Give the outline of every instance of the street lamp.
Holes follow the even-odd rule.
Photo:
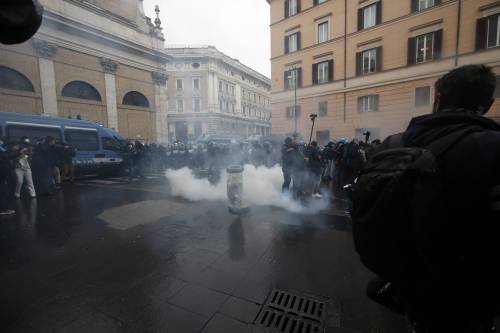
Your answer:
[[[296,138],[298,137],[297,128],[297,66],[292,66],[289,71],[292,74],[287,77],[289,79],[293,79],[294,89],[294,132],[293,136]]]

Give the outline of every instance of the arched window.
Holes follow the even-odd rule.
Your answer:
[[[0,66],[0,88],[15,90],[25,91],[30,92],[34,92],[34,88],[31,82],[26,76],[19,72],[13,69],[4,66]]]
[[[124,96],[122,104],[124,105],[128,105],[142,107],[149,108],[150,106],[148,99],[141,93],[136,91],[130,91]]]
[[[81,81],[73,81],[65,85],[62,91],[62,96],[67,97],[82,99],[98,101],[102,100],[100,95],[96,88],[89,84],[85,82]]]

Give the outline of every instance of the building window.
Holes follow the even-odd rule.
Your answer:
[[[193,101],[193,106],[194,112],[200,112],[201,110],[201,100],[198,98],[194,98]]]
[[[361,30],[369,28],[381,23],[382,5],[381,1],[377,2],[377,3],[358,9],[358,30]]]
[[[148,100],[142,93],[135,91],[131,91],[126,94],[123,98],[122,104],[125,105],[137,106],[140,107],[149,108],[150,105]]]
[[[177,112],[183,112],[184,110],[184,101],[181,99],[177,99],[176,102],[176,106]]]
[[[327,101],[323,101],[318,103],[318,113],[319,117],[323,117],[327,115],[328,111],[328,103]]]
[[[317,40],[318,38],[318,43],[322,43],[328,41],[329,37],[329,21],[318,24],[318,35]]]
[[[286,111],[286,115],[287,119],[293,119],[296,117],[300,117],[300,110],[301,112],[300,106],[297,106],[296,111],[295,113],[295,107],[293,106],[291,107],[287,107]]]
[[[181,79],[177,79],[176,82],[176,89],[179,90],[183,90],[183,80]]]
[[[0,88],[30,92],[34,92],[34,88],[30,80],[23,74],[13,69],[4,66],[0,66]]]
[[[381,47],[375,48],[357,53],[357,75],[364,75],[377,72],[377,71],[381,70]]]
[[[415,107],[418,107],[427,106],[430,104],[431,88],[430,86],[426,86],[424,87],[417,87],[415,90]]]
[[[378,111],[379,101],[379,96],[377,95],[366,95],[368,96],[364,96],[358,97],[358,112],[373,112]]]
[[[200,77],[193,77],[192,80],[193,89],[196,90],[200,90]]]
[[[302,69],[300,68],[295,68],[284,72],[284,76],[285,90],[289,89],[293,89],[301,87],[302,75]]]
[[[226,82],[225,87],[225,92],[228,93],[229,93],[229,86]]]
[[[300,40],[300,32],[297,32],[292,34],[285,36],[285,53],[290,53],[298,51],[300,43],[299,38]]]
[[[435,1],[433,0],[419,0],[418,5],[418,10],[420,11],[434,6],[435,5]]]
[[[229,102],[226,102],[225,105],[225,109],[228,113],[230,111]]]
[[[497,16],[492,16],[487,20],[488,24],[487,33],[487,47],[490,48],[496,47],[500,46],[500,15],[495,15]]]
[[[328,130],[318,130],[316,133],[316,140],[318,144],[323,145],[327,144],[330,140],[330,131]]]
[[[333,81],[333,60],[328,60],[330,61],[325,61],[315,64],[313,64],[313,84],[318,84],[327,83]]]
[[[221,81],[219,81],[219,92],[222,92],[223,90],[223,82]]]
[[[478,19],[477,23],[476,36],[476,50],[482,49],[500,47],[500,14],[496,14],[491,16],[483,18]]]
[[[234,96],[235,94],[235,87],[233,86],[231,86],[231,95]]]
[[[98,101],[102,101],[101,96],[97,90],[97,89],[88,83],[81,81],[72,81],[64,86],[62,92],[62,96],[66,97],[82,99],[89,100]]]
[[[437,31],[418,36],[414,38],[410,38],[409,42],[408,59],[408,64],[417,64],[439,59],[441,55],[442,39],[442,30]]]
[[[285,17],[288,17],[296,15],[299,11],[300,13],[300,0],[285,0]]]
[[[232,113],[235,113],[235,105],[233,102],[231,105],[231,109]]]

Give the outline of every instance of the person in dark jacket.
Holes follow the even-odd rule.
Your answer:
[[[315,197],[320,198],[322,197],[319,191],[319,187],[321,178],[322,170],[322,159],[320,151],[318,145],[316,141],[312,141],[307,150],[307,158],[308,156],[307,166],[309,173],[310,185],[312,189],[312,196]]]
[[[282,192],[288,191],[292,180],[291,175],[293,163],[292,155],[290,154],[294,148],[293,142],[292,138],[288,137],[285,141],[282,147],[282,169],[284,177],[284,182],[282,188]]]
[[[437,160],[445,195],[442,199],[442,209],[426,215],[431,219],[416,227],[420,235],[425,234],[426,251],[420,253],[425,264],[423,274],[404,283],[405,289],[397,291],[397,298],[403,299],[404,311],[411,319],[415,327],[415,332],[469,332],[496,332],[492,319],[500,314],[500,273],[497,266],[500,261],[500,252],[498,248],[500,233],[500,125],[485,116],[494,102],[495,76],[490,68],[482,65],[468,65],[453,70],[437,81],[435,87],[435,100],[433,113],[413,119],[403,136],[405,147],[427,147],[435,141],[456,131],[470,128],[476,131],[463,138]],[[380,291],[387,290],[387,284],[380,284]],[[388,139],[380,148],[387,147]]]

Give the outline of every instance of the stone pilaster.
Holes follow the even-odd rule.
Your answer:
[[[106,58],[101,58],[100,63],[103,69],[105,81],[106,97],[106,106],[108,122],[107,126],[116,130],[119,130],[118,125],[117,102],[116,89],[116,77],[115,75],[118,67],[118,63],[110,59]]]
[[[58,116],[57,92],[56,91],[55,74],[53,58],[57,52],[58,47],[43,40],[35,39],[32,42],[33,48],[38,56],[41,83],[42,99],[43,113],[49,115]]]
[[[152,72],[151,74],[155,89],[155,98],[156,118],[157,140],[158,143],[163,144],[167,143],[169,140],[169,131],[167,118],[168,116],[168,106],[167,85],[168,75],[163,72]]]

